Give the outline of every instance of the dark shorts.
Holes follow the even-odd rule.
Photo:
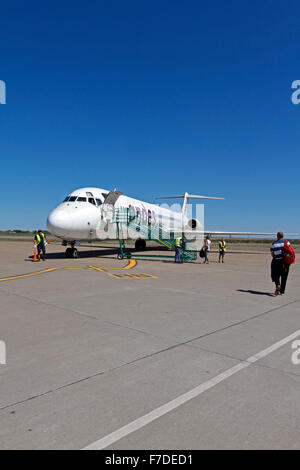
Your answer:
[[[224,256],[226,252],[224,250],[220,250],[219,252],[219,256],[220,255]]]

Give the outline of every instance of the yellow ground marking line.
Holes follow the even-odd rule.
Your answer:
[[[172,249],[172,248],[161,240],[160,239],[156,239],[156,242],[157,240],[160,244],[161,243],[166,246],[169,250]]]
[[[126,266],[122,267],[101,267],[101,268],[94,266],[89,266],[89,268],[94,269],[99,271],[104,272],[108,270],[125,270],[132,269],[137,265],[137,261],[135,260],[129,260],[128,264]]]
[[[7,277],[5,278],[0,278],[0,282],[5,281],[17,279],[22,278],[30,277],[45,273],[57,270],[60,269],[55,267],[56,268],[50,268],[40,271],[38,271],[31,273],[20,275]]]
[[[135,260],[129,260],[128,266],[127,264],[124,268],[121,269],[131,269],[137,265],[137,261]]]
[[[87,266],[91,269],[93,269],[101,272],[105,272],[103,268],[101,268],[93,266]]]
[[[0,282],[19,279],[24,278],[31,277],[50,272],[54,271],[63,270],[84,270],[87,268],[85,267],[54,267],[52,268],[48,268],[44,270],[38,271],[31,273],[12,276],[7,277],[3,278],[0,278]],[[116,269],[121,270],[130,269],[134,268],[137,264],[137,260],[130,260],[126,266],[125,267],[117,268],[112,268],[108,267],[102,268],[93,266],[89,266],[87,267],[101,272],[106,272],[107,270]]]
[[[118,274],[112,273],[107,273],[109,277],[110,276],[117,279],[143,279],[147,278],[158,279],[158,277],[156,276],[145,273],[137,273],[133,274],[129,273],[122,273]]]

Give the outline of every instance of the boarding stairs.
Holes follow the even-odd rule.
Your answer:
[[[131,209],[114,208],[114,214],[113,212],[112,222],[117,224],[117,232],[120,245],[120,252],[123,257],[131,257],[131,255],[127,252],[125,244],[125,239],[130,238],[136,238],[137,234],[144,239],[152,240],[170,250],[175,251],[175,233],[165,229],[162,224],[154,223],[149,223],[148,220],[144,220],[140,213],[139,215],[129,213]],[[184,260],[197,260],[197,247],[188,242],[188,245],[183,238],[183,246],[181,251],[181,255]],[[144,257],[148,256],[150,257],[163,256],[157,255],[138,255]],[[182,234],[177,234],[177,236],[182,236]]]

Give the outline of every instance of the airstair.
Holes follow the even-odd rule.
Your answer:
[[[181,256],[184,261],[192,261],[197,259],[197,247],[191,243],[182,236],[182,233],[178,234],[166,229],[163,224],[150,222],[148,218],[144,219],[141,214],[131,213],[130,209],[121,208],[115,208],[114,206],[111,221],[116,224],[118,237],[120,248],[120,252],[117,259],[130,258],[134,255],[126,249],[125,240],[129,238],[132,239],[141,238],[155,241],[166,248],[173,251],[175,250],[175,238],[180,235],[183,239],[183,243],[181,251]],[[140,254],[137,257],[145,257],[174,258],[174,255],[170,256],[157,254],[158,255]]]

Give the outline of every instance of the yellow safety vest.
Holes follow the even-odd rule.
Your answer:
[[[226,252],[226,242],[219,241],[219,251],[223,251]]]
[[[36,233],[37,244],[38,246],[41,242],[41,238],[38,233],[37,235]],[[41,235],[43,239],[43,240],[45,246],[47,245],[47,241],[46,241],[44,233],[41,233]]]
[[[179,238],[176,238],[175,243],[175,247],[181,247],[181,237],[177,237]]]

